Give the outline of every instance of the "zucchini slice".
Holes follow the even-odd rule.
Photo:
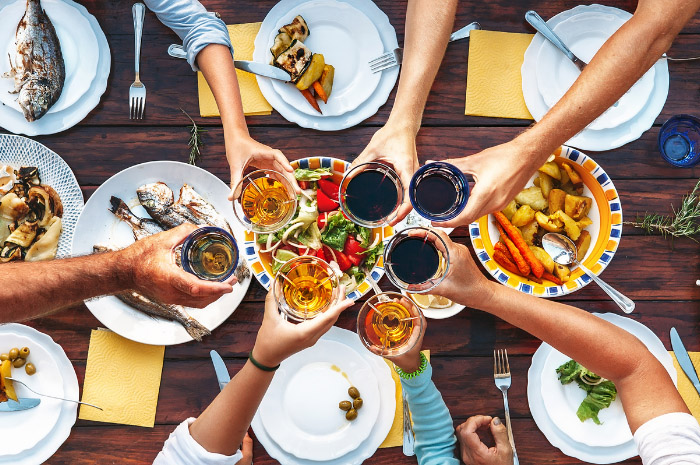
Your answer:
[[[275,59],[285,50],[291,45],[292,39],[286,32],[280,32],[275,38],[273,45],[270,49],[270,51]]]
[[[291,77],[291,82],[296,83],[300,78],[311,62],[312,58],[312,53],[300,40],[293,40],[289,47],[276,58],[274,62],[274,65],[288,72]]]
[[[283,32],[288,34],[292,38],[303,42],[309,36],[310,32],[307,24],[303,17],[298,14],[291,23],[284,26],[279,29],[280,34]]]

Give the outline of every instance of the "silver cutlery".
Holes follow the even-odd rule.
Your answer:
[[[693,385],[699,395],[700,393],[700,382],[696,370],[680,337],[675,327],[672,327],[670,331],[670,338],[673,351],[680,366]]]
[[[18,398],[18,401],[16,401],[9,399],[5,402],[0,403],[0,412],[5,412],[18,411],[30,409],[35,407],[40,404],[41,400],[37,398]]]
[[[568,265],[575,264],[599,286],[625,313],[631,313],[635,308],[635,303],[630,299],[609,285],[577,260],[577,249],[572,240],[562,234],[554,233],[547,233],[542,238],[542,246],[555,262],[561,265]]]
[[[582,60],[575,55],[546,23],[535,11],[531,10],[525,13],[525,20],[531,25],[557,48],[565,54],[577,67],[582,72],[587,63]]]
[[[495,384],[501,391],[503,396],[505,415],[506,426],[513,453],[513,461],[514,465],[519,465],[519,461],[517,455],[512,431],[507,394],[507,392],[511,385],[511,375],[509,367],[507,352],[504,348],[499,350],[494,350],[494,376]]]
[[[415,456],[415,438],[412,423],[410,410],[405,395],[402,389],[403,426],[403,446],[402,450],[404,455],[409,456]]]
[[[145,5],[142,3],[135,3],[132,8],[132,12],[134,24],[135,40],[135,80],[131,85],[129,91],[129,99],[130,119],[143,119],[146,101],[146,88],[140,79],[140,58],[142,34],[145,12]]]
[[[210,354],[214,367],[220,390],[223,390],[230,380],[230,376],[228,371],[222,358],[216,350],[211,350]]]
[[[380,72],[400,65],[403,57],[403,49],[399,47],[391,51],[385,53],[374,59],[369,62],[370,68],[373,73]],[[469,37],[470,31],[481,29],[479,22],[473,22],[468,25],[452,33],[449,40],[451,42]]]
[[[85,402],[73,400],[70,399],[43,394],[36,391],[30,387],[24,382],[12,377],[4,378],[20,384],[35,394],[40,396],[54,399],[86,405],[100,410],[104,410],[103,409],[95,405]]]

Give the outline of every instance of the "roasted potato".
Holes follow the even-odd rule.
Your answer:
[[[331,94],[334,78],[334,66],[327,64],[324,67],[322,74],[318,81],[322,88],[325,95],[321,97],[326,104]]]
[[[513,215],[514,215],[518,208],[515,200],[511,200],[509,204],[501,211],[508,219],[508,220],[512,220]]]
[[[558,210],[554,216],[563,222],[566,234],[572,241],[576,241],[579,237],[581,233],[581,230],[578,226],[575,220],[574,220],[568,215],[564,211]]]
[[[540,188],[536,186],[532,186],[523,190],[515,196],[515,200],[518,204],[523,205],[529,205],[533,210],[537,211],[541,211],[547,208],[547,201],[542,195]]]
[[[320,78],[323,73],[325,65],[324,55],[317,53],[311,57],[311,62],[302,75],[296,84],[296,87],[300,90],[306,90],[316,81]]]
[[[554,265],[554,273],[552,273],[564,283],[568,281],[570,277],[570,270],[567,266],[561,265],[555,262]]]
[[[576,222],[577,226],[582,230],[594,223],[593,222],[588,216],[587,216]]]
[[[549,254],[545,250],[540,247],[531,245],[529,247],[537,259],[541,262],[548,273],[553,273],[555,263]]]
[[[538,177],[539,181],[539,186],[545,199],[548,199],[550,193],[553,188],[554,184],[554,179],[546,173],[540,173]]]
[[[583,186],[583,182],[581,177],[575,169],[567,162],[563,162],[562,165],[563,169],[567,172],[569,178],[574,187],[578,189],[578,188]]]
[[[539,168],[539,171],[546,174],[555,179],[561,180],[561,171],[559,165],[552,161],[546,163]]]
[[[538,221],[534,220],[526,225],[519,228],[524,239],[527,244],[532,245],[534,242],[534,238],[537,233],[539,227],[537,222]]]
[[[529,223],[533,221],[535,216],[535,211],[528,205],[522,205],[515,213],[510,221],[514,226],[519,227],[524,226]]]
[[[565,204],[566,192],[560,189],[552,189],[549,194],[548,199],[549,210],[550,214],[552,214],[560,210],[564,210]]]
[[[581,262],[584,258],[590,246],[591,242],[591,236],[589,232],[584,230],[581,233],[579,237],[575,242],[577,249],[577,260]]]
[[[580,196],[566,195],[565,200],[565,205],[564,212],[574,220],[579,220],[586,216],[590,210],[592,205],[592,199],[588,197]]]
[[[535,217],[536,221],[540,227],[549,232],[561,232],[564,226],[563,222],[556,217],[548,216],[540,212],[536,212]]]
[[[570,179],[566,171],[566,170],[561,169],[563,170],[560,170],[561,173],[560,186],[567,185],[565,184],[570,183]]]

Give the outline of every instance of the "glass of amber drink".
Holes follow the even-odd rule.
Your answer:
[[[237,266],[239,254],[235,239],[229,232],[221,228],[210,226],[206,226],[193,231],[185,240],[182,246],[180,258],[183,269],[203,280],[214,281],[225,281],[233,275]]]
[[[275,232],[285,226],[291,220],[295,213],[297,204],[297,198],[293,186],[282,173],[272,170],[257,170],[245,176],[234,191],[240,194],[233,204],[234,213],[241,224],[247,229],[256,233],[263,234]]]
[[[314,256],[300,256],[287,261],[277,272],[273,286],[273,291],[281,311],[296,322],[314,318],[327,309],[338,297],[339,278],[327,262]]]
[[[367,300],[358,314],[357,325],[357,332],[362,342],[371,352],[384,357],[394,357],[405,353],[412,349],[420,338],[425,327],[425,322],[423,314],[410,298],[395,292],[387,292],[376,294]]]

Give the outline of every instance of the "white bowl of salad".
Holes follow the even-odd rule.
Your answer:
[[[303,192],[298,197],[297,212],[289,223],[279,231],[269,234],[255,234],[247,231],[243,253],[254,274],[264,288],[269,289],[277,270],[287,261],[300,255],[314,255],[327,261],[340,277],[340,283],[346,286],[348,298],[357,299],[372,288],[369,278],[377,282],[384,275],[383,256],[384,247],[393,234],[393,228],[389,226],[371,229],[360,226],[347,219],[341,211],[338,202],[339,186],[344,173],[351,165],[345,161],[328,157],[310,157],[292,162],[297,180]]]

